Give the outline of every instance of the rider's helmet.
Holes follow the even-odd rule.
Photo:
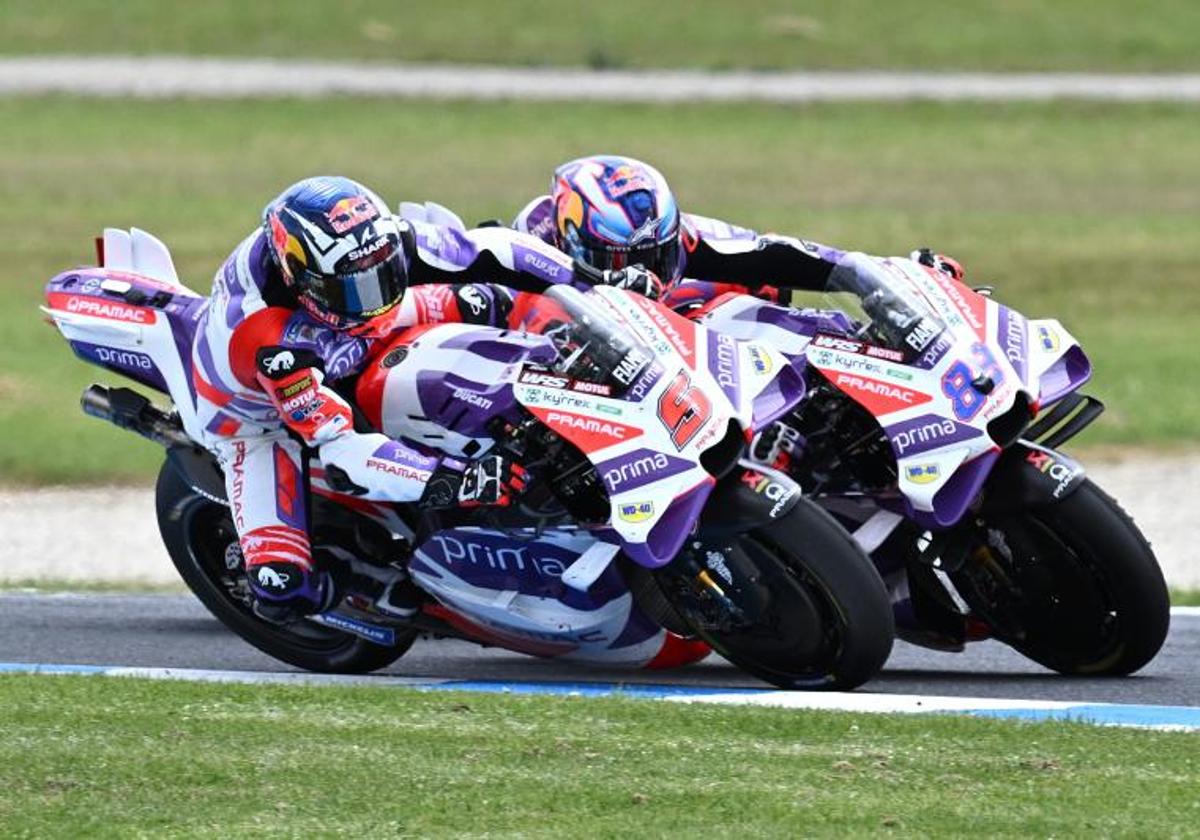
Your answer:
[[[338,329],[360,329],[399,304],[407,285],[407,259],[399,224],[380,197],[357,182],[344,177],[320,176],[303,179],[285,190],[264,209],[263,222],[268,248],[286,283],[313,317]]]
[[[663,176],[653,167],[631,158],[619,156],[590,156],[567,162],[555,171],[552,187],[556,245],[575,259],[602,270],[641,264],[669,284],[678,279],[682,264],[680,248],[680,216],[675,199]]]

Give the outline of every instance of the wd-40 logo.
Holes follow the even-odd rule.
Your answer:
[[[905,466],[905,477],[909,482],[917,484],[927,484],[932,483],[940,479],[941,475],[940,469],[937,464],[921,464]]]
[[[653,502],[649,501],[644,502],[628,503],[619,504],[618,509],[618,515],[624,521],[633,524],[643,522],[651,518],[654,514],[655,509]]]
[[[1057,333],[1052,329],[1043,325],[1038,325],[1038,338],[1043,351],[1052,353],[1058,351],[1060,345]]]

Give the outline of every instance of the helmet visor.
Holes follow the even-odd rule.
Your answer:
[[[351,321],[364,321],[383,313],[400,302],[407,285],[407,274],[402,253],[398,249],[389,258],[372,266],[357,271],[326,276],[305,271],[300,280],[301,291],[323,309]]]
[[[612,247],[582,248],[576,258],[600,270],[614,270],[634,265],[640,265],[653,272],[666,283],[671,283],[678,279],[679,269],[679,241],[677,236],[666,242],[635,248],[618,248]]]

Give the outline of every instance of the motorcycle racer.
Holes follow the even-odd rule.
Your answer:
[[[534,198],[518,214],[512,226],[557,247],[578,261],[600,270],[620,269],[632,275],[640,264],[646,270],[638,274],[640,289],[678,310],[705,306],[728,293],[748,294],[778,303],[782,292],[840,290],[863,294],[879,285],[871,280],[884,270],[866,253],[845,251],[794,237],[760,233],[719,220],[679,211],[675,198],[663,175],[655,167],[627,156],[599,155],[571,160],[555,169],[550,194]],[[924,337],[922,319],[896,299],[862,301],[878,315],[882,327],[900,339]],[[794,442],[788,439],[786,425],[778,422],[757,434],[749,451],[756,461],[782,469],[786,468]],[[920,248],[910,258],[959,281],[965,272],[955,259]]]
[[[852,275],[877,270],[865,254],[844,251],[793,237],[761,233],[712,218],[680,212],[673,194],[661,172],[648,164],[625,156],[601,155],[578,158],[558,167],[553,176],[551,193],[531,200],[514,219],[513,227],[550,243],[579,261],[604,271],[639,265],[661,278],[671,307],[702,304],[726,292],[750,293],[776,302],[781,290],[824,290],[835,272]],[[925,250],[913,253],[912,258],[961,280],[962,270],[955,260]]]
[[[577,282],[569,257],[531,237],[504,229],[462,230],[398,219],[375,193],[345,177],[306,178],[285,190],[264,209],[262,227],[240,243],[215,276],[210,302],[199,326],[192,353],[197,412],[207,437],[205,444],[217,456],[225,472],[227,493],[257,611],[266,619],[284,621],[327,609],[341,599],[335,575],[314,561],[308,530],[306,446],[317,450],[331,488],[371,499],[418,502],[430,508],[504,504],[523,487],[523,471],[498,455],[465,462],[419,450],[376,433],[356,431],[353,407],[333,386],[360,370],[380,338],[407,326],[458,321],[502,326],[524,298],[560,282]],[[399,614],[412,613],[412,607],[389,590],[376,607]],[[628,279],[619,271],[595,279],[621,286]],[[474,281],[502,280],[509,288]]]

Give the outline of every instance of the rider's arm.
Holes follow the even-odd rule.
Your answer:
[[[501,283],[518,291],[541,292],[554,285],[565,283],[590,286],[586,279],[575,276],[571,259],[560,251],[530,235],[499,227],[492,227],[461,230],[412,221],[416,249],[409,270],[412,284],[443,283],[461,284],[479,281]]]
[[[738,284],[753,289],[762,286],[774,289],[824,290],[830,275],[846,255],[844,251],[792,237],[763,235],[710,218],[687,214],[683,218],[682,239],[686,256],[684,276],[690,279]]]
[[[332,488],[369,499],[398,502],[419,502],[432,508],[479,504],[506,504],[508,494],[520,488],[523,479],[517,468],[494,456],[471,462],[425,454],[380,433],[361,433],[354,430],[352,407],[325,383],[319,357],[308,351],[278,346],[261,348],[257,354],[257,381],[278,409],[281,421],[307,445],[317,449]]]

